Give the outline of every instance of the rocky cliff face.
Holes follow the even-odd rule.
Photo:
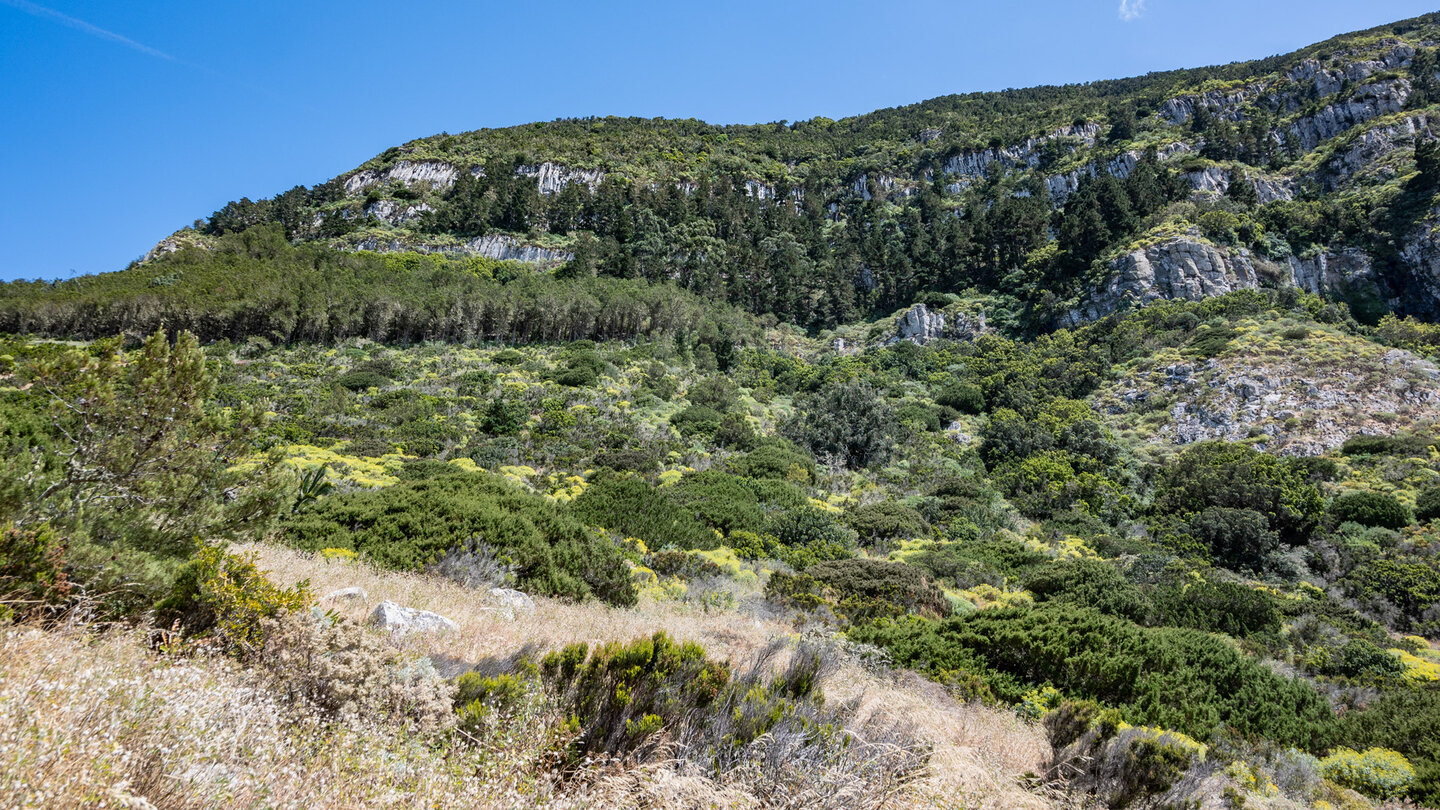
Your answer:
[[[452,164],[436,162],[414,162],[401,160],[390,168],[381,170],[362,170],[355,173],[344,181],[345,193],[350,196],[358,196],[373,186],[397,182],[402,184],[425,183],[436,189],[447,188],[453,184],[459,170]]]
[[[921,346],[939,339],[965,340],[972,339],[988,330],[983,311],[975,314],[959,312],[947,316],[944,311],[932,310],[924,303],[917,303],[900,315],[896,322],[896,333],[881,343],[888,346],[906,340]]]
[[[401,160],[385,170],[364,169],[353,174],[344,181],[345,194],[358,197],[372,187],[398,183],[406,185],[427,183],[432,189],[446,189],[453,185],[461,170],[457,165],[435,161],[415,162]],[[593,190],[603,179],[606,173],[596,170],[575,169],[548,162],[533,165],[520,165],[515,172],[516,176],[532,177],[536,179],[539,192],[546,195],[557,193],[571,182],[582,182]],[[468,169],[473,176],[483,176],[483,169],[477,166]]]
[[[1294,286],[1313,293],[1345,293],[1359,290],[1376,296],[1395,307],[1413,308],[1418,294],[1440,301],[1440,235],[1430,247],[1421,249],[1422,239],[1411,245],[1417,274],[1435,279],[1433,289],[1397,291],[1377,271],[1369,254],[1355,247],[1342,247],[1302,257],[1288,257],[1282,261],[1270,261],[1241,248],[1228,248],[1208,242],[1193,230],[1152,242],[1110,262],[1108,280],[1093,290],[1084,303],[1061,318],[1063,325],[1076,326],[1124,309],[1160,300],[1198,300],[1243,289],[1280,285]]]
[[[1168,238],[1135,250],[1113,261],[1109,266],[1113,274],[1108,281],[1093,292],[1085,304],[1067,314],[1063,321],[1070,326],[1101,318],[1123,308],[1142,305],[1158,300],[1196,300],[1258,286],[1260,276],[1248,251],[1228,252],[1200,238],[1197,232]]]
[[[366,237],[347,247],[351,249],[381,252],[412,251],[422,253],[442,253],[460,255],[475,255],[498,260],[526,262],[546,267],[560,265],[574,257],[571,253],[523,243],[511,237],[503,235],[488,235],[471,239],[459,244],[442,244],[396,238],[386,239],[374,236]]]

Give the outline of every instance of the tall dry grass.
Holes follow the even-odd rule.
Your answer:
[[[381,721],[332,722],[304,706],[287,704],[265,686],[271,680],[223,658],[165,656],[151,651],[146,634],[132,630],[105,631],[82,627],[53,630],[6,628],[0,636],[0,805],[7,808],[96,807],[134,808],[599,807],[847,807],[840,799],[817,800],[825,791],[767,791],[735,774],[711,778],[683,760],[660,758],[643,763],[589,762],[557,779],[547,749],[563,732],[559,716],[530,716],[480,746],[445,744],[404,724]],[[369,592],[368,604],[337,604],[337,611],[360,619],[382,598],[441,613],[459,622],[458,632],[406,637],[394,643],[455,668],[580,641],[626,640],[661,630],[739,663],[751,659],[794,629],[782,623],[669,603],[646,603],[631,611],[537,598],[535,615],[507,619],[475,592],[425,576],[378,571],[362,564],[324,561],[275,546],[250,547],[280,584],[309,578],[316,593],[357,585]],[[846,659],[823,683],[826,700],[854,703],[850,726],[858,736],[900,720],[930,745],[928,769],[871,806],[970,808],[1045,808],[1054,803],[1019,786],[1021,774],[1040,771],[1050,751],[1043,732],[1006,711],[956,703],[939,686],[911,674],[889,672]]]

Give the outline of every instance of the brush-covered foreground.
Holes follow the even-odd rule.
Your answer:
[[[360,338],[276,347],[262,340],[200,344],[190,333],[73,345],[17,337],[4,342],[0,578],[7,620],[4,736],[15,805],[110,801],[172,806],[377,804],[633,806],[852,806],[1365,807],[1440,799],[1440,543],[1440,455],[1429,347],[1434,327],[1403,319],[1365,328],[1341,306],[1291,289],[1160,304],[1023,342],[988,330],[964,340],[888,341],[896,320],[852,328],[850,349],[754,323],[755,334],[683,331],[614,342],[386,345]],[[1215,410],[1214,392],[1155,380],[1230,365],[1269,369],[1263,376],[1356,376],[1357,414],[1324,409],[1325,389],[1293,388],[1317,403],[1310,411],[1261,391],[1234,410],[1245,434],[1181,437],[1174,402]],[[448,632],[392,634],[362,624],[381,600],[441,614],[459,625]]]

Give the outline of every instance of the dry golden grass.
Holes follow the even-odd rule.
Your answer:
[[[732,612],[706,612],[680,603],[644,601],[635,609],[610,608],[596,603],[574,604],[536,597],[536,614],[510,620],[490,608],[477,592],[423,575],[382,571],[357,562],[328,561],[278,546],[259,544],[243,549],[257,554],[259,564],[280,585],[309,579],[316,595],[351,586],[363,587],[369,603],[337,607],[340,611],[360,618],[384,599],[446,615],[461,625],[459,631],[435,636],[412,636],[403,642],[419,653],[470,662],[511,655],[528,643],[549,649],[578,641],[628,640],[663,630],[678,639],[702,643],[711,654],[740,662],[750,659],[774,638],[796,635],[789,623],[748,618]],[[1053,805],[1017,785],[1022,774],[1042,772],[1051,749],[1043,731],[1006,710],[958,703],[936,684],[907,671],[887,676],[872,674],[851,661],[823,686],[829,700],[862,700],[862,717],[881,711],[909,720],[934,748],[928,775],[913,785],[897,806],[925,806],[964,808],[1045,808]],[[694,781],[649,768],[608,778],[604,783],[647,784],[657,790],[675,790]],[[660,802],[654,807],[686,806]]]
[[[843,796],[822,802],[800,796],[764,798],[745,791],[743,780],[710,780],[675,762],[594,763],[560,784],[545,769],[543,751],[553,740],[553,719],[527,718],[484,747],[441,745],[397,723],[329,724],[303,707],[284,704],[264,688],[265,678],[223,658],[169,657],[151,652],[144,633],[79,627],[44,631],[14,626],[0,631],[0,807],[218,808],[222,807],[325,808],[647,807],[660,808],[773,807],[845,807]],[[536,598],[536,615],[507,620],[472,591],[422,576],[381,572],[357,563],[328,562],[269,545],[249,548],[278,583],[310,579],[316,593],[356,585],[366,588],[370,603],[339,606],[340,612],[361,617],[382,599],[445,614],[461,624],[457,632],[401,640],[408,651],[463,662],[513,655],[524,646],[634,638],[659,630],[704,644],[712,653],[743,663],[778,636],[794,635],[789,626],[728,613],[706,613],[678,604],[649,602],[629,611]],[[936,685],[911,674],[877,674],[849,661],[823,684],[827,700],[858,702],[857,725],[871,717],[904,718],[934,747],[929,769],[884,802],[889,807],[1042,808],[1054,805],[1018,786],[1023,773],[1040,770],[1049,749],[1042,732],[1006,711],[958,704]]]

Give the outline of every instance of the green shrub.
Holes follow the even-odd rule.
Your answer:
[[[930,673],[966,671],[980,675],[999,698],[1018,703],[1030,689],[1047,683],[1074,697],[1095,700],[1119,709],[1128,722],[1170,728],[1201,739],[1215,737],[1227,726],[1244,735],[1256,735],[1284,745],[1315,748],[1329,738],[1335,721],[1329,705],[1309,684],[1280,676],[1218,637],[1189,629],[1139,627],[1132,622],[1088,609],[1053,604],[1024,608],[993,608],[952,617],[938,622],[910,619],[887,625],[862,625],[848,631],[852,640],[884,646],[898,665],[923,667]]]
[[[720,538],[691,512],[669,497],[665,491],[658,490],[642,479],[617,475],[605,475],[597,478],[571,504],[572,513],[589,525],[601,526],[628,536],[643,539],[649,547],[657,549],[672,546],[682,549],[711,549],[718,546]]]
[[[692,405],[708,408],[723,414],[735,407],[739,402],[739,387],[727,377],[719,376],[711,376],[695,383],[686,391],[686,397]]]
[[[623,754],[644,744],[658,727],[647,717],[658,717],[660,725],[678,722],[691,713],[709,708],[729,682],[731,674],[727,663],[710,661],[702,647],[693,643],[677,643],[662,631],[649,638],[626,643],[610,642],[590,650],[582,643],[545,656],[540,665],[542,676],[553,690],[562,694],[581,730],[575,746],[578,751]]]
[[[494,435],[514,435],[523,428],[529,416],[528,411],[523,404],[505,399],[494,399],[486,406],[480,417],[479,426],[482,431]]]
[[[933,618],[943,618],[951,613],[950,603],[943,593],[926,575],[924,569],[902,563],[881,561],[865,558],[854,558],[816,563],[806,569],[804,573],[823,583],[836,593],[841,611],[852,616],[852,620],[860,621],[859,611],[847,609],[847,603],[879,602],[897,606],[901,615],[908,612]]]
[[[500,365],[509,366],[514,366],[524,362],[526,356],[516,349],[510,348],[501,351],[492,356],[492,362]]]
[[[1197,580],[1181,574],[1160,585],[1152,595],[1158,624],[1222,633],[1237,637],[1276,632],[1280,629],[1281,617],[1274,597],[1264,591],[1233,582],[1202,578]]]
[[[66,569],[67,541],[57,536],[52,528],[46,524],[33,529],[6,528],[0,531],[0,620],[9,615],[23,617],[42,616],[65,605],[69,601],[73,587]]]
[[[1223,507],[1209,507],[1187,517],[1183,525],[1185,532],[1194,537],[1216,562],[1226,567],[1260,569],[1267,557],[1280,548],[1279,536],[1271,530],[1266,516],[1252,509],[1235,509]]]
[[[1161,473],[1155,504],[1156,513],[1164,515],[1186,515],[1214,507],[1252,510],[1264,515],[1269,526],[1284,542],[1297,543],[1307,540],[1323,513],[1324,503],[1320,492],[1292,462],[1260,452],[1244,444],[1208,440],[1194,445]]]
[[[670,423],[680,435],[688,437],[693,436],[713,436],[719,430],[722,417],[720,413],[708,407],[696,405],[691,405],[673,415],[670,419]]]
[[[902,405],[896,412],[895,418],[901,424],[909,425],[925,432],[938,432],[942,427],[940,415],[936,409],[917,403]]]
[[[1428,522],[1440,517],[1440,485],[1421,490],[1416,497],[1415,515],[1417,519]]]
[[[1362,752],[1342,747],[1320,761],[1320,769],[1324,778],[1371,797],[1385,799],[1401,796],[1409,790],[1415,779],[1415,770],[1404,756],[1396,751],[1380,748],[1372,748]]]
[[[816,479],[815,464],[812,459],[785,443],[764,444],[745,455],[729,460],[730,470],[740,476],[759,479],[769,479],[808,484]]]
[[[862,381],[847,381],[834,384],[819,393],[803,399],[797,406],[797,415],[782,426],[786,436],[816,455],[834,457],[852,469],[859,469],[880,463],[888,458],[893,449],[896,425],[895,413],[883,397],[872,386]]]
[[[520,587],[540,593],[578,599],[593,595],[611,604],[633,605],[637,596],[619,551],[603,537],[598,538],[548,500],[523,491],[499,477],[483,473],[465,473],[404,482],[379,490],[331,495],[290,520],[282,537],[291,544],[311,551],[329,547],[356,550],[384,567],[416,571],[436,561],[441,555],[478,535],[516,569]]]
[[[372,371],[352,371],[343,375],[336,380],[336,384],[348,390],[359,392],[374,388],[382,388],[390,384],[390,380],[386,377]]]
[[[162,626],[178,625],[189,635],[214,634],[231,649],[243,652],[257,651],[264,643],[264,622],[286,612],[302,612],[312,600],[306,581],[291,588],[281,588],[269,581],[256,565],[253,556],[237,556],[218,546],[203,545],[197,550],[192,560],[179,569],[171,594],[155,606],[158,623]]]
[[[1423,805],[1440,806],[1440,688],[1388,690],[1363,710],[1347,712],[1342,718],[1336,739],[1350,748],[1387,748],[1396,750],[1409,759],[1416,771],[1416,781],[1410,791],[1411,797]]]
[[[766,529],[783,545],[817,550],[826,549],[838,553],[842,550],[847,557],[854,549],[855,537],[853,532],[829,514],[820,510],[809,507],[782,511],[772,516]]]
[[[1036,570],[1025,580],[1025,588],[1033,594],[1038,602],[1055,602],[1093,608],[1101,612],[1129,619],[1138,623],[1146,623],[1154,609],[1146,594],[1120,574],[1112,564],[1100,560],[1083,558],[1062,561]]]
[[[957,588],[967,589],[983,583],[999,587],[1021,580],[1035,570],[1052,562],[1048,555],[1030,548],[1020,541],[999,537],[984,540],[938,543],[911,557],[909,561],[925,569],[938,579],[949,582]]]
[[[985,404],[983,391],[979,386],[972,383],[955,383],[941,390],[935,397],[936,404],[951,408],[963,414],[978,414],[984,412]]]
[[[723,415],[718,426],[713,435],[714,441],[718,446],[734,450],[747,451],[755,447],[760,438],[748,418],[744,414],[736,412],[730,412]]]
[[[1363,491],[1343,494],[1335,498],[1330,505],[1330,515],[1336,524],[1351,521],[1367,526],[1376,526],[1392,529],[1400,529],[1413,522],[1413,515],[1408,507],[1399,502],[1395,497],[1384,493]]]
[[[754,491],[738,478],[718,470],[707,470],[686,475],[681,481],[665,490],[666,494],[682,507],[691,512],[707,525],[725,534],[737,530],[759,532],[765,528],[765,514]]]
[[[923,517],[915,510],[894,501],[883,501],[858,508],[846,514],[846,521],[856,532],[861,542],[869,544],[890,540],[925,537],[930,533]]]

